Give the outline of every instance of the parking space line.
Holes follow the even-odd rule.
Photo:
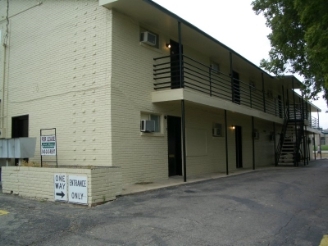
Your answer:
[[[8,215],[6,214],[10,213],[4,210],[0,210],[0,216],[4,215]]]
[[[321,241],[319,246],[328,246],[328,235],[324,235]]]

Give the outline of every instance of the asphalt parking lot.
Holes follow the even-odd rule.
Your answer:
[[[275,168],[256,171],[239,175],[191,184],[132,195],[120,197],[115,201],[99,206],[91,208],[58,203],[37,201],[0,193],[0,245],[91,245],[95,246],[100,245],[271,245],[319,245],[324,235],[328,235],[328,160],[319,160],[306,167],[290,168]]]

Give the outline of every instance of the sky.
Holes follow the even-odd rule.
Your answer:
[[[199,1],[195,0],[152,0],[165,8],[178,15],[187,21],[196,26],[235,51],[253,63],[259,66],[261,59],[268,59],[268,54],[271,46],[267,36],[271,31],[265,24],[265,18],[261,15],[256,15],[252,8],[251,4],[253,0],[203,0]],[[319,107],[322,111],[319,116],[320,120],[320,126],[324,129],[328,129],[328,120],[327,105],[324,99],[320,95],[320,99],[316,101],[312,101],[313,104]],[[317,115],[312,115],[317,118]]]

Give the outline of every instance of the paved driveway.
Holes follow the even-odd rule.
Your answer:
[[[33,201],[14,196],[0,194],[0,245],[107,245],[313,245],[318,246],[323,236],[328,234],[328,160],[321,160],[316,162],[311,162],[309,167],[269,169],[193,184],[122,197],[113,202],[93,208],[87,208],[71,205],[48,202]]]

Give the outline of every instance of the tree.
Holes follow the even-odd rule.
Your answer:
[[[269,60],[261,60],[261,67],[272,73],[279,76],[288,73],[298,73],[304,77],[304,86],[303,91],[307,98],[316,98],[319,91],[324,91],[326,102],[328,102],[328,6],[328,0],[254,0],[252,3],[254,11],[258,14],[263,13],[266,20],[266,25],[273,31],[268,36],[272,47],[269,53]]]

